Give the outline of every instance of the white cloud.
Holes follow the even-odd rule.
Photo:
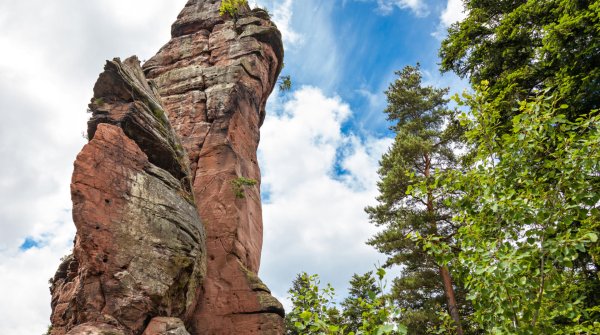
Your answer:
[[[129,29],[138,27],[151,23],[158,18],[163,18],[165,13],[173,13],[175,8],[175,12],[183,8],[183,1],[178,1],[175,7],[170,1],[158,0],[129,0],[125,1],[119,0],[104,0],[101,7],[105,14],[114,18],[119,24],[124,26]],[[135,12],[135,16],[131,14]]]
[[[442,13],[440,17],[441,22],[445,27],[449,27],[451,25],[456,22],[462,21],[466,16],[466,12],[465,14],[463,0],[448,0],[447,6]]]
[[[255,7],[269,8],[272,13],[272,19],[275,23],[282,34],[282,38],[286,47],[291,47],[300,44],[303,40],[302,36],[294,30],[292,28],[293,4],[293,0],[287,0],[274,2],[267,0],[254,0],[251,4]]]
[[[0,327],[0,333],[20,335],[43,334],[49,324],[50,302],[48,279],[53,276],[60,262],[60,258],[69,252],[75,230],[73,225],[65,222],[69,222],[70,211],[64,211],[62,217],[58,217],[56,222],[46,225],[43,230],[43,235],[39,236],[45,245],[40,248],[32,248],[26,251],[8,252],[0,252],[0,271],[2,275],[0,281],[0,294],[2,298],[2,304],[0,304],[0,313],[4,319]]]
[[[0,313],[6,320],[0,324],[0,334],[22,335],[41,334],[49,322],[50,302],[47,280],[57,268],[58,260],[72,245],[74,229],[70,216],[69,186],[73,160],[84,142],[81,133],[86,127],[86,106],[91,96],[93,85],[106,59],[136,54],[146,60],[169,39],[170,25],[187,0],[137,0],[121,1],[31,0],[27,1],[0,1],[0,107],[4,112],[0,128],[0,212],[0,293],[1,298]],[[338,97],[325,96],[320,89],[307,87],[299,90],[286,99],[270,101],[270,111],[262,131],[261,156],[264,189],[270,192],[270,201],[264,205],[265,243],[262,274],[278,298],[287,296],[286,291],[296,273],[303,270],[320,274],[339,288],[345,286],[353,272],[367,272],[381,256],[363,242],[376,230],[367,221],[363,208],[374,202],[377,160],[390,143],[390,139],[362,138],[341,132],[343,123],[353,115],[349,106]],[[316,9],[313,2],[259,0],[268,4],[288,46],[302,45],[303,39],[310,40],[292,59],[306,76],[323,86],[334,87],[341,64],[331,18],[334,2],[326,2]],[[18,248],[29,236],[41,245],[23,252]],[[300,12],[303,20],[293,25],[299,30],[292,29],[292,9]],[[413,9],[407,1],[394,3],[399,7]],[[336,169],[345,173],[336,175]]]
[[[431,35],[438,39],[438,40],[442,40],[446,35],[447,29],[454,23],[461,21],[466,18],[467,14],[464,8],[463,0],[448,0],[447,4],[445,8],[442,12],[440,16],[440,22],[436,29]]]
[[[428,6],[426,4],[423,0],[377,0],[378,11],[384,15],[390,14],[395,7],[402,9],[409,9],[416,15],[421,17],[426,16],[429,14]]]
[[[269,201],[263,205],[265,237],[261,275],[277,296],[284,296],[296,274],[302,271],[320,274],[324,282],[331,282],[338,290],[340,295],[345,295],[345,287],[352,274],[372,270],[375,263],[384,258],[364,242],[377,231],[369,222],[363,208],[375,202],[378,160],[392,142],[389,138],[373,138],[361,139],[354,135],[342,132],[342,126],[352,113],[348,105],[338,97],[326,97],[320,89],[312,87],[302,87],[283,104],[278,112],[271,110],[261,130],[261,140],[259,154],[263,176],[263,192],[267,192]]]
[[[0,128],[0,205],[0,292],[1,299],[0,312],[5,318],[0,325],[0,334],[25,335],[44,333],[49,322],[50,298],[47,281],[56,270],[60,257],[67,253],[72,246],[74,231],[70,210],[71,204],[69,187],[73,160],[85,141],[80,133],[86,129],[86,108],[92,93],[93,85],[106,59],[117,57],[126,57],[136,53],[143,59],[149,57],[169,39],[170,25],[187,0],[164,1],[160,0],[100,1],[59,0],[52,2],[41,0],[24,1],[0,1],[0,109],[4,112]],[[19,248],[26,240],[35,241],[36,247],[26,250]]]

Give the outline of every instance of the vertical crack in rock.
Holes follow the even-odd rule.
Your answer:
[[[160,335],[284,334],[283,308],[258,277],[263,235],[259,168],[256,155],[267,98],[273,89],[283,64],[283,47],[280,33],[264,10],[243,8],[235,19],[219,15],[220,0],[189,0],[172,27],[172,39],[141,68],[137,58],[108,61],[94,88],[88,132],[90,140],[77,157],[72,180],[73,217],[77,230],[73,254],[65,258],[52,281],[52,335]]]
[[[205,232],[200,220],[191,190],[191,178],[187,156],[168,120],[157,92],[147,83],[137,58],[133,57],[123,62],[117,59],[107,63],[95,86],[90,108],[93,113],[88,125],[90,141],[76,158],[71,187],[73,206],[73,217],[77,230],[73,254],[65,258],[52,281],[52,334],[141,334],[153,316],[167,316],[184,319],[194,314],[201,283],[206,271]]]
[[[192,321],[194,334],[283,334],[283,308],[256,275],[259,269],[263,233],[260,191],[260,173],[256,153],[260,136],[259,129],[264,119],[266,101],[274,86],[282,66],[283,48],[280,33],[264,10],[244,8],[236,20],[219,15],[220,0],[189,0],[172,27],[172,39],[153,57],[144,64],[144,72],[156,85],[165,105],[166,111],[189,156],[193,179],[193,190],[200,215],[206,227],[207,237],[207,273],[203,285],[203,294]],[[232,183],[241,177],[257,181],[256,185],[243,186],[239,195]]]

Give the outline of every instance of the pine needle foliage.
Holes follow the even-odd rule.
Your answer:
[[[422,334],[439,323],[437,315],[441,306],[446,306],[448,312],[453,315],[460,330],[459,304],[456,300],[456,290],[453,286],[449,268],[455,255],[449,250],[441,261],[432,257],[407,235],[418,233],[424,235],[434,234],[445,237],[451,243],[457,228],[451,221],[452,213],[445,204],[445,200],[451,196],[437,190],[435,186],[435,175],[456,168],[458,162],[454,150],[461,130],[454,117],[456,113],[447,106],[448,101],[445,97],[449,89],[423,85],[419,64],[396,72],[397,78],[386,92],[388,105],[385,111],[396,135],[393,145],[380,161],[378,205],[365,208],[373,224],[384,228],[367,242],[388,257],[386,266],[403,266],[402,275],[393,282],[393,298],[405,309],[402,320],[409,328],[409,334]]]

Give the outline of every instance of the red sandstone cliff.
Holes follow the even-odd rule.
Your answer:
[[[207,232],[207,276],[203,284],[204,294],[197,309],[194,327],[200,334],[234,334],[243,329],[245,334],[283,333],[281,318],[282,308],[256,276],[259,267],[262,244],[262,217],[259,185],[245,186],[237,196],[233,183],[240,177],[260,181],[260,172],[257,162],[256,152],[259,140],[259,128],[264,118],[266,101],[273,88],[280,70],[283,53],[280,34],[263,10],[250,11],[246,9],[237,21],[223,19],[218,12],[220,1],[190,0],[172,27],[172,40],[144,65],[145,74],[156,83],[174,128],[181,138],[190,158],[196,202]]]
[[[73,254],[67,257],[56,273],[51,287],[52,297],[52,334],[84,334],[111,330],[118,334],[140,334],[153,316],[172,316],[185,318],[193,313],[198,300],[201,283],[205,275],[205,233],[195,206],[191,189],[189,166],[179,139],[170,126],[158,95],[147,83],[137,59],[131,58],[122,63],[118,59],[108,62],[94,89],[94,98],[90,106],[93,115],[88,126],[90,142],[85,146],[76,159],[71,187],[73,203],[73,217],[77,230]]]
[[[172,27],[172,39],[140,69],[137,59],[108,62],[95,87],[88,132],[91,139],[76,159],[72,183],[73,215],[77,230],[74,253],[65,260],[57,272],[52,285],[52,334],[193,334],[283,334],[283,308],[257,276],[262,245],[262,220],[260,190],[260,174],[256,154],[267,99],[275,84],[282,66],[283,50],[280,33],[263,10],[242,9],[239,17],[235,19],[219,15],[220,0],[190,0]]]

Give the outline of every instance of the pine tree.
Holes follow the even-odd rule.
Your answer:
[[[300,273],[293,282],[289,292],[292,304],[292,310],[287,314],[285,319],[287,335],[313,335],[322,334],[323,329],[340,329],[341,318],[339,310],[335,306],[332,301],[335,295],[333,287],[328,283],[324,288],[320,288],[320,280],[318,275],[309,275],[306,273]]]
[[[314,306],[309,302],[309,298],[306,293],[311,291],[310,277],[305,273],[299,273],[293,281],[291,287],[288,292],[292,298],[293,308],[292,306],[292,311],[288,312],[285,317],[286,329],[286,335],[299,335],[300,333],[295,330],[294,323],[298,313],[295,312],[296,307],[302,306],[303,308],[308,309],[312,312],[314,312]]]
[[[422,85],[422,76],[418,64],[416,67],[408,66],[395,74],[399,77],[390,86],[386,93],[388,105],[385,111],[389,121],[396,123],[390,128],[397,134],[392,147],[380,160],[379,205],[366,208],[372,223],[385,228],[367,242],[389,257],[386,266],[399,265],[405,267],[402,276],[394,281],[394,298],[407,309],[403,322],[408,326],[410,334],[423,334],[427,327],[436,324],[436,305],[443,301],[455,324],[457,334],[463,334],[455,290],[448,266],[437,262],[406,235],[413,234],[444,236],[450,241],[457,228],[451,222],[451,213],[444,204],[447,195],[435,189],[434,178],[437,172],[455,168],[457,161],[452,148],[457,143],[458,131],[453,119],[454,112],[447,107],[447,90]],[[418,189],[412,187],[417,184],[426,186]]]
[[[349,282],[350,286],[348,296],[342,301],[341,305],[343,309],[343,322],[347,333],[352,332],[357,333],[363,322],[363,313],[367,312],[367,309],[364,303],[373,305],[375,301],[382,292],[375,279],[372,272],[370,271],[362,275],[354,274]]]
[[[600,108],[600,2],[596,0],[510,0],[496,1],[464,0],[466,18],[450,27],[448,37],[441,43],[440,54],[442,71],[452,71],[477,86],[485,79],[489,84],[488,98],[494,99],[501,111],[501,122],[507,125],[503,132],[510,131],[510,117],[514,115],[517,101],[536,96],[543,87],[554,87],[561,102],[570,106],[567,117],[572,121],[594,109]]]

